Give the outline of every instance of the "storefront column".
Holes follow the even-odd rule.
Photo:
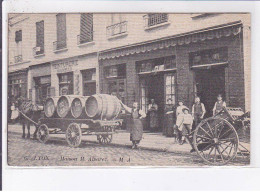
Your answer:
[[[244,67],[244,78],[245,96],[245,110],[248,111],[251,109],[251,55],[250,57],[251,49],[250,45],[251,41],[251,37],[250,26],[248,25],[244,25],[243,28],[243,49]]]
[[[80,82],[80,71],[79,70],[75,70],[73,75],[74,77],[74,94],[76,95],[80,95],[80,90],[81,92],[80,88],[80,85],[82,85],[82,82]]]
[[[33,96],[29,96],[33,94],[30,94],[30,91],[32,91],[33,87],[32,83],[33,79],[32,81],[33,78],[32,77],[31,70],[28,70],[28,74],[27,81],[28,79],[27,84],[27,97],[28,99],[32,97]],[[33,100],[35,99],[30,99]]]
[[[241,32],[238,36],[234,37],[229,46],[228,53],[228,66],[229,64],[228,71],[228,78],[227,83],[229,86],[228,97],[229,95],[228,106],[235,107],[240,107],[244,109],[245,107],[245,98],[244,77],[243,56],[242,51],[243,53],[243,47],[242,34]]]
[[[133,102],[138,101],[138,85],[136,71],[135,65],[135,61],[133,60],[129,60],[126,65],[126,76],[127,94],[127,105],[131,107],[132,107]]]
[[[179,100],[177,101],[182,100],[184,104],[185,105],[189,107],[193,106],[191,101],[192,97],[191,95],[193,92],[193,76],[189,66],[189,55],[188,48],[185,46],[180,46],[176,48],[173,49],[176,49],[176,55],[177,75],[177,98]]]
[[[55,89],[55,96],[58,96],[59,94],[59,81],[58,76],[54,70],[53,65],[51,65],[51,87],[54,87]]]

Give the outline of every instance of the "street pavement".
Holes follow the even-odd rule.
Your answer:
[[[114,135],[112,144],[108,145],[101,145],[97,143],[96,136],[84,136],[82,139],[82,145],[78,148],[72,148],[67,145],[64,134],[50,136],[50,140],[44,145],[36,140],[30,139],[21,139],[22,130],[20,125],[8,125],[8,164],[12,166],[204,166],[206,165],[196,153],[190,153],[190,145],[186,144],[183,145],[173,144],[173,138],[167,138],[157,133],[144,133],[144,138],[141,143],[139,150],[132,150],[128,132],[122,131]],[[238,156],[230,165],[241,166],[249,164],[249,160]],[[34,130],[32,127],[31,134]]]

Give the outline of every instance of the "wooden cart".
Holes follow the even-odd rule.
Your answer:
[[[41,118],[38,124],[37,131],[37,136],[39,141],[43,143],[47,142],[49,138],[50,134],[65,134],[67,143],[72,147],[77,147],[81,144],[82,136],[91,135],[96,135],[99,143],[104,144],[108,144],[112,142],[113,135],[117,130],[121,128],[122,122],[120,119],[107,121],[103,120],[82,119],[60,118]]]
[[[240,141],[240,139],[246,136],[244,135],[250,133],[250,112],[245,113],[239,108],[223,108],[221,112],[214,116],[203,120],[196,128],[196,129],[186,136],[186,140],[189,142],[193,149],[205,162],[211,165],[224,165],[231,161],[236,157],[238,153],[244,157],[250,157],[250,152]]]

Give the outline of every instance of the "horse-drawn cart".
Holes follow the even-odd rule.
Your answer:
[[[249,112],[245,113],[239,108],[223,108],[223,110],[216,115],[212,117],[203,120],[196,128],[196,129],[186,136],[187,141],[189,142],[192,147],[205,162],[211,165],[224,165],[231,161],[236,157],[238,153],[245,157],[250,156],[250,151],[240,141],[241,138],[245,137],[246,134],[250,133],[250,117]]]
[[[59,118],[44,118],[40,120],[38,125],[37,134],[38,140],[44,144],[49,138],[49,134],[65,134],[67,143],[72,147],[77,147],[81,144],[82,136],[92,135],[96,135],[99,143],[103,144],[107,144],[111,143],[113,135],[118,128],[119,130],[123,121],[118,119],[109,121],[102,120],[82,119]]]

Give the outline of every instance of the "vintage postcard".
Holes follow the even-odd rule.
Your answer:
[[[250,166],[250,119],[251,93],[250,56],[251,28],[250,13],[157,13],[17,13],[8,13],[8,99],[7,164],[12,167],[23,166],[29,167],[42,166],[204,166]]]

